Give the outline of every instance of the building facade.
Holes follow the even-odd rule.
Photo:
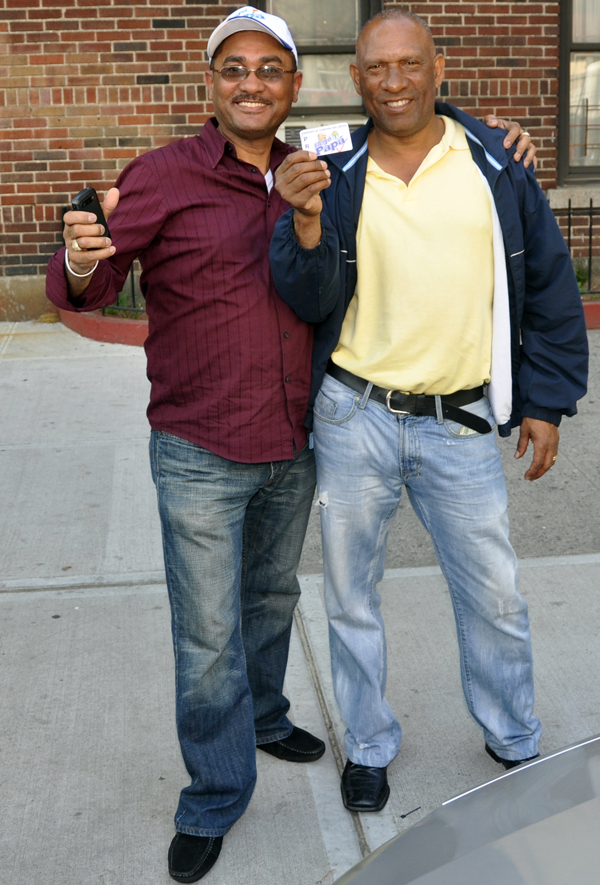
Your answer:
[[[73,195],[88,184],[102,195],[132,157],[177,138],[195,135],[211,113],[205,83],[207,37],[218,23],[240,4],[114,0],[0,0],[0,112],[2,119],[0,158],[0,319],[28,318],[42,305],[45,264],[60,243],[61,218]],[[600,207],[600,0],[563,0],[559,2],[490,2],[429,0],[400,4],[379,0],[265,0],[257,6],[286,18],[297,42],[304,79],[301,99],[280,134],[293,143],[302,127],[332,120],[362,121],[363,109],[347,75],[355,39],[363,22],[383,7],[403,6],[426,18],[447,61],[447,76],[440,96],[479,117],[491,113],[519,120],[533,135],[539,147],[538,177],[553,206],[588,204],[591,197]]]

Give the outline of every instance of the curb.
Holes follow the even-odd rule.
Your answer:
[[[68,328],[84,337],[97,341],[138,346],[143,346],[148,335],[148,320],[141,320],[123,319],[116,316],[104,316],[99,312],[75,312],[58,308],[58,313],[63,324]]]
[[[584,312],[586,323],[586,329],[600,329],[600,302],[583,302]]]
[[[68,311],[58,308],[58,313],[63,324],[68,328],[84,337],[103,342],[124,344],[138,346],[143,346],[148,334],[148,320],[139,320],[123,319],[113,316],[104,316],[98,312],[78,312]],[[587,329],[600,329],[600,302],[583,302],[584,312]]]

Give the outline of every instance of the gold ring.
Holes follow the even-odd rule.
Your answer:
[[[525,130],[522,130],[520,133],[519,138],[525,135],[526,135],[531,138],[531,133]]]
[[[83,251],[78,242],[77,238],[74,238],[72,242],[73,246],[73,250],[77,252],[81,252]]]
[[[557,456],[553,456],[552,460],[554,463],[557,459]]]

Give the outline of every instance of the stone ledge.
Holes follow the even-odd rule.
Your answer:
[[[45,276],[6,276],[0,277],[0,322],[15,322],[35,320],[41,315],[51,312],[56,312],[56,308],[45,298]]]
[[[590,200],[592,200],[595,208],[600,208],[600,183],[588,183],[590,184],[572,185],[567,185],[546,191],[546,196],[552,209],[564,209],[568,208],[568,203],[570,199],[572,208],[589,208]]]

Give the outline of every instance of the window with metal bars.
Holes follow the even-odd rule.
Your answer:
[[[560,93],[559,156],[559,175],[561,183],[593,180],[600,181],[600,0],[562,0],[561,5],[561,70]]]

